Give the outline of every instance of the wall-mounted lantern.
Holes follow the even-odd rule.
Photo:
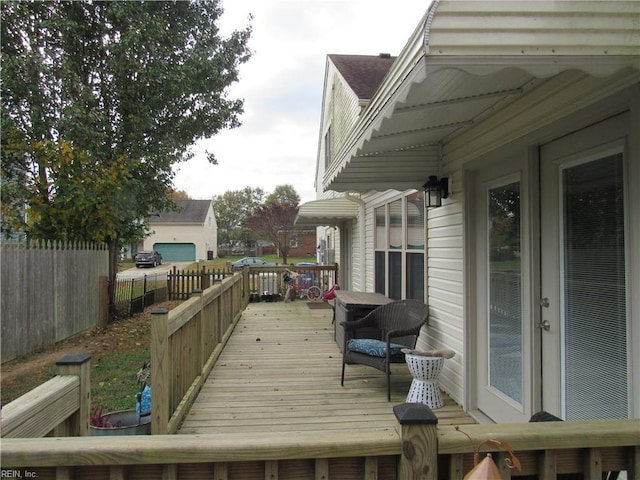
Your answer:
[[[428,181],[423,186],[425,193],[425,208],[441,207],[442,203],[442,199],[448,198],[449,194],[449,177],[444,177],[438,180],[437,176],[429,176]]]

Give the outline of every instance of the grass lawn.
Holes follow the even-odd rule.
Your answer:
[[[71,353],[88,353],[91,357],[91,404],[103,407],[104,413],[108,412],[135,408],[135,395],[138,390],[136,374],[145,361],[150,361],[150,312],[154,307],[149,307],[145,312],[129,319],[116,321],[103,328],[97,327],[51,346],[3,364],[1,379],[1,399],[3,406],[49,379],[55,374],[55,363],[65,355]],[[164,302],[161,306],[171,309],[181,302]],[[153,377],[148,383],[152,386]]]

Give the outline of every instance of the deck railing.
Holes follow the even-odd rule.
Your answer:
[[[224,279],[221,283],[202,291],[198,290],[190,299],[170,311],[164,308],[155,309],[152,313],[151,326],[152,434],[175,433],[184,416],[209,374],[248,302],[248,295],[243,287],[247,282],[248,271]]]
[[[508,443],[512,448],[522,467],[521,471],[511,470],[505,462],[508,452],[493,450],[493,458],[504,479],[514,478],[548,480],[560,479],[569,474],[571,479],[615,479],[613,472],[626,471],[628,480],[640,477],[640,419],[630,420],[612,420],[485,425],[466,425],[462,428],[478,445],[484,440],[490,439]],[[474,467],[474,452],[467,437],[453,428],[444,426],[438,429],[438,449],[441,478],[461,479]],[[485,456],[488,450],[484,448],[481,457]]]
[[[171,300],[185,300],[189,298],[194,290],[205,290],[215,283],[235,274],[229,267],[221,268],[208,268],[203,266],[196,270],[178,270],[175,265],[167,274],[167,284],[168,298]]]
[[[299,274],[298,281],[302,286],[318,286],[322,292],[330,289],[333,285],[337,283],[338,269],[337,265],[311,265],[283,265],[260,267],[252,267],[248,268],[248,283],[246,286],[250,294],[257,295],[262,298],[266,296],[270,299],[274,296],[283,299],[287,289],[287,285],[283,279],[283,274],[287,271],[295,272]]]
[[[36,437],[53,436],[59,437],[89,435],[89,425],[90,357],[85,354],[69,354],[56,363],[57,375],[51,379],[3,407],[0,428],[0,434],[2,438]]]
[[[427,408],[416,404],[404,404],[395,407],[402,438],[390,431],[387,439],[372,441],[370,437],[355,430],[336,435],[332,432],[297,432],[284,436],[261,431],[254,434],[163,435],[119,437],[3,439],[0,457],[3,471],[19,474],[24,478],[81,480],[103,478],[124,480],[135,479],[243,480],[270,479],[286,480],[319,479],[437,480],[442,479],[459,480],[473,468],[474,449],[467,437],[450,426],[439,426],[434,422],[423,423],[423,412],[413,411]],[[606,471],[627,471],[627,479],[635,479],[640,471],[640,420],[608,420],[583,422],[561,422],[495,425],[465,425],[464,430],[479,444],[482,440],[491,439],[509,443],[522,466],[521,472],[506,468],[501,451],[492,453],[504,479],[558,479],[561,474],[577,474],[579,478],[601,480]]]

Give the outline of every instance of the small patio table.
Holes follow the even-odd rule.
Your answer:
[[[441,408],[444,404],[440,390],[436,382],[444,363],[444,357],[440,356],[436,357],[406,353],[405,358],[409,370],[413,378],[412,383],[405,403],[422,403],[433,409]]]
[[[363,292],[343,290],[336,290],[335,307],[334,338],[342,353],[344,338],[344,330],[340,322],[357,320],[365,316],[374,309],[385,304],[392,302],[393,300],[379,293]],[[380,333],[375,331],[365,331],[359,330],[357,334],[356,338],[379,338]]]

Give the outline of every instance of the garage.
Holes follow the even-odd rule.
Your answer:
[[[173,261],[195,261],[196,257],[196,246],[192,243],[155,243],[153,248],[161,253],[164,262]]]

